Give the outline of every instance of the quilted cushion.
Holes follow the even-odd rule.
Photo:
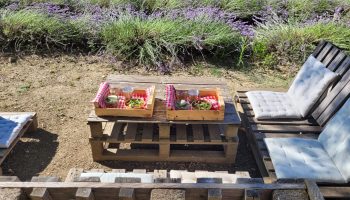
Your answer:
[[[4,115],[0,116],[0,148],[8,148],[11,144],[12,142],[17,136],[20,132],[23,127],[28,121],[31,117],[31,115],[27,114],[21,114],[17,115]]]
[[[290,97],[292,101],[299,111],[302,116],[306,117],[311,109],[320,97],[332,82],[336,79],[337,76],[338,75],[328,69],[319,61],[311,55],[306,61],[298,73],[295,79],[289,89],[287,93]]]
[[[350,98],[335,115],[327,124],[325,128],[320,135],[318,139],[339,170],[346,179],[350,182]]]
[[[296,179],[300,178],[305,179],[310,179],[319,182],[325,182],[344,183],[348,182],[345,180],[335,164],[329,156],[325,150],[322,145],[318,140],[295,138],[267,138],[264,139],[268,149],[272,161],[275,168],[276,174],[278,179]]]
[[[290,97],[285,93],[280,92],[262,91],[251,91],[246,93],[247,97],[248,97],[254,111],[255,117],[258,119],[283,118],[301,118],[302,116],[292,102]]]

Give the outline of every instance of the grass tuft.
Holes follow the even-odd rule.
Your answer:
[[[24,49],[38,50],[40,48],[50,49],[52,47],[57,47],[65,49],[81,42],[82,37],[78,30],[78,28],[68,21],[65,21],[39,13],[25,10],[20,10],[22,11],[14,12],[9,11],[1,13],[0,31],[1,29],[3,40],[4,38],[7,47],[14,47],[18,51]]]
[[[253,48],[255,57],[265,65],[270,66],[283,65],[287,65],[291,63],[295,63],[300,64],[304,62],[306,58],[310,55],[320,40],[327,40],[344,49],[350,52],[350,28],[345,24],[337,22],[329,22],[327,23],[319,22],[309,25],[292,23],[286,24],[278,24],[268,25],[261,27],[256,30],[256,36],[254,39],[252,47]]]
[[[179,54],[186,54],[189,50],[194,50],[198,52],[207,51],[213,53],[217,52],[223,49],[227,52],[230,52],[230,48],[237,45],[239,36],[228,26],[224,24],[215,22],[195,21],[161,19],[153,19],[143,20],[137,17],[123,16],[118,20],[110,24],[103,28],[102,33],[103,41],[109,51],[117,55],[127,58],[136,58],[140,63],[157,64],[163,60],[176,59]]]

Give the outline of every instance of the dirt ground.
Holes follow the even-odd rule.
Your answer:
[[[33,111],[38,113],[39,128],[37,132],[25,135],[7,158],[3,165],[4,175],[16,175],[22,180],[30,180],[31,176],[44,175],[57,176],[63,178],[67,175],[70,168],[82,168],[86,169],[99,168],[124,168],[130,170],[140,168],[146,168],[147,170],[162,169],[213,170],[226,170],[233,172],[237,170],[250,172],[251,176],[259,177],[258,171],[243,133],[240,134],[240,142],[237,159],[234,165],[196,163],[188,163],[146,162],[148,163],[110,161],[106,162],[93,162],[90,147],[88,140],[89,130],[86,121],[88,114],[91,110],[92,106],[90,102],[97,90],[99,83],[103,81],[108,74],[136,74],[146,74],[141,68],[133,71],[124,69],[120,63],[111,63],[108,59],[92,56],[68,56],[46,57],[33,55],[23,57],[16,60],[3,56],[0,59],[0,111]],[[221,69],[215,69],[210,72],[204,71],[199,74],[203,76],[213,76],[226,78],[232,90],[239,88],[270,86],[271,84],[258,83],[243,73],[239,72]],[[172,76],[190,76],[194,70],[184,70],[172,74]]]

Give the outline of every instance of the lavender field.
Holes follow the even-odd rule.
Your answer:
[[[3,52],[28,53],[53,52],[76,53],[87,53],[101,55],[110,55],[119,60],[130,61],[164,72],[176,67],[176,63],[183,63],[193,59],[206,57],[225,58],[229,57],[234,60],[236,66],[251,66],[273,68],[279,65],[287,66],[291,63],[302,63],[318,42],[324,39],[332,42],[340,47],[350,51],[350,0],[252,0],[248,1],[238,0],[86,0],[0,0],[0,45]]]

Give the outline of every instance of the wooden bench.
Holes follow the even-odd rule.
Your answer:
[[[13,115],[24,114],[28,114],[32,116],[31,120],[30,120],[25,124],[20,132],[8,148],[0,148],[0,165],[3,163],[6,158],[10,153],[22,136],[27,132],[32,132],[36,131],[38,124],[37,120],[37,116],[35,112],[0,112],[0,116]],[[2,170],[0,167],[0,175],[2,174]]]
[[[324,195],[330,195],[325,197],[333,197],[331,195],[340,195],[336,192],[330,192],[328,188],[319,188],[314,182],[306,181],[296,181],[285,183],[263,184],[262,180],[256,179],[244,178],[245,181],[237,184],[224,184],[208,179],[204,182],[198,183],[159,182],[151,183],[140,183],[140,181],[134,178],[130,179],[116,179],[114,183],[101,183],[99,177],[79,178],[79,173],[89,171],[80,169],[71,169],[66,179],[63,183],[56,177],[33,177],[30,182],[20,182],[17,177],[9,176],[0,176],[0,196],[6,190],[12,193],[16,193],[24,199],[48,199],[55,200],[78,199],[100,200],[109,199],[135,199],[139,200],[150,199],[158,199],[153,196],[155,192],[166,192],[167,196],[170,193],[175,192],[183,194],[181,199],[187,199],[194,200],[198,199],[219,200],[223,199],[240,200],[249,200],[292,199],[291,197],[301,200],[324,200]],[[122,169],[116,169],[111,172],[126,172]],[[89,170],[91,171],[104,172],[104,170],[99,169]],[[165,178],[164,173],[161,173],[161,177]],[[132,170],[139,173],[142,170]],[[160,171],[157,170],[150,173],[157,173]],[[350,192],[346,190],[339,190],[342,192]]]
[[[276,178],[275,171],[265,144],[263,138],[280,137],[292,137],[317,138],[318,134],[322,131],[323,126],[328,122],[344,103],[350,95],[350,56],[334,45],[328,42],[322,41],[319,44],[313,53],[312,53],[315,58],[323,63],[330,70],[339,74],[340,76],[339,80],[333,84],[329,91],[324,94],[315,105],[309,117],[301,120],[290,120],[286,119],[276,120],[258,120],[254,117],[254,113],[246,94],[245,96],[246,91],[237,91],[236,100],[237,106],[241,111],[241,115],[247,134],[248,139],[261,174],[265,179],[267,181],[274,181]]]

